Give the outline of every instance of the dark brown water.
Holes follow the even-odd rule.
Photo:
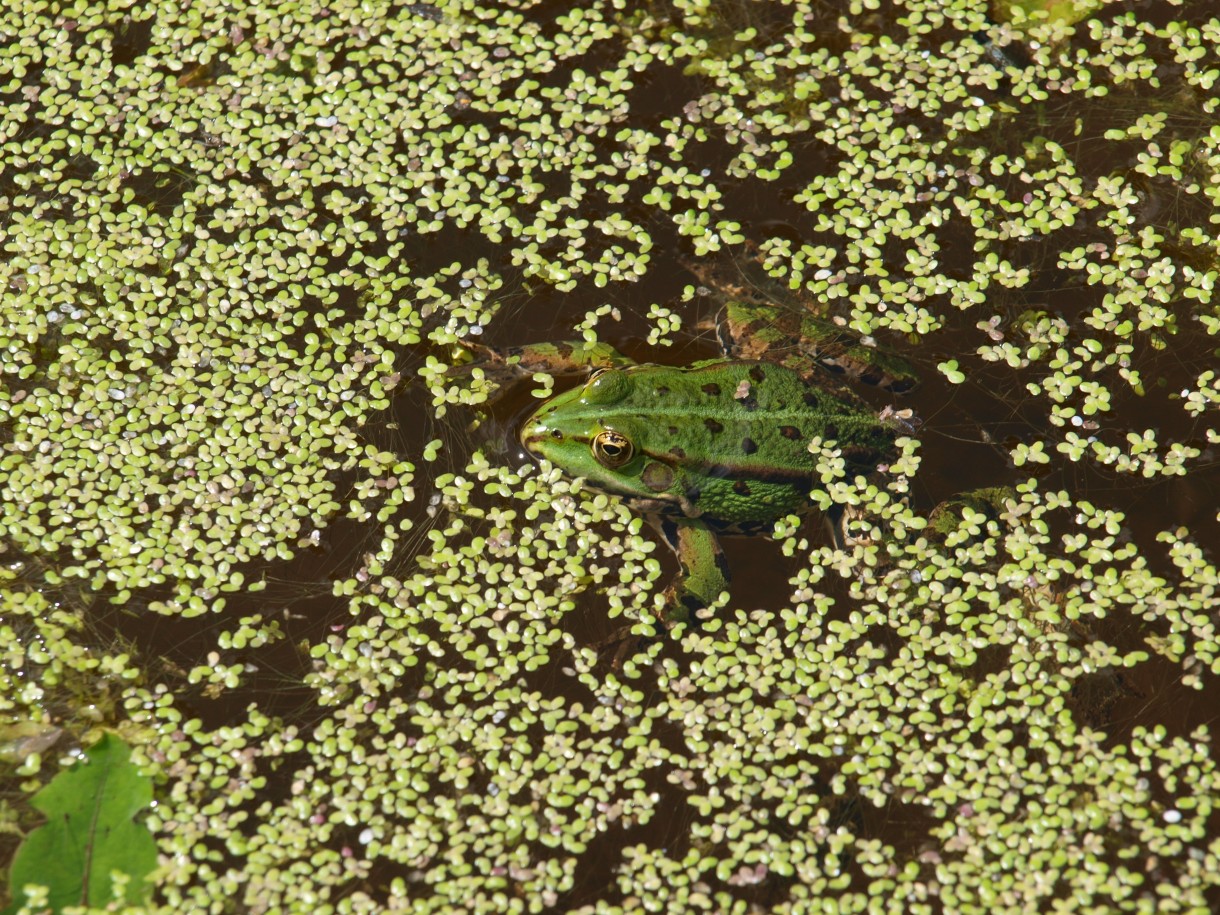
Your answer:
[[[1045,399],[1030,395],[1025,386],[1046,372],[1044,365],[1015,370],[980,360],[978,322],[998,315],[1004,329],[1030,308],[1062,317],[1071,329],[1069,347],[1093,333],[1081,323],[1104,293],[1057,263],[1060,250],[1114,240],[1093,214],[1047,236],[995,244],[992,250],[1033,274],[1030,284],[1015,291],[993,286],[985,305],[959,313],[946,302],[932,303],[947,325],[917,341],[886,333],[878,341],[909,359],[923,377],[921,387],[900,399],[877,389],[857,392],[875,409],[894,402],[919,416],[922,466],[913,486],[912,504],[922,513],[958,493],[983,486],[1016,485],[1035,475],[1042,493],[1056,489],[1126,515],[1123,537],[1136,543],[1154,571],[1172,580],[1176,574],[1156,534],[1183,524],[1214,559],[1220,484],[1214,450],[1207,449],[1185,477],[1146,479],[1081,461],[1013,468],[1007,452],[1017,442],[1055,441]],[[224,612],[199,619],[173,619],[143,612],[162,593],[144,593],[95,620],[101,643],[115,636],[131,642],[149,659],[149,679],[173,684],[182,708],[213,729],[242,719],[250,706],[307,731],[330,714],[304,680],[316,669],[308,649],[356,624],[348,598],[332,596],[334,581],[377,579],[365,571],[381,525],[336,519],[291,561],[254,564],[243,570],[248,581],[266,580],[264,592],[231,596]],[[634,192],[625,211],[646,226],[655,245],[649,272],[639,283],[558,293],[522,276],[506,248],[451,227],[411,247],[412,273],[424,277],[456,259],[471,265],[483,256],[505,281],[506,305],[479,340],[494,347],[566,338],[588,310],[610,301],[622,316],[605,339],[636,360],[680,365],[718,353],[712,333],[696,329],[712,320],[719,304],[708,296],[681,303],[682,289],[695,281],[680,264],[695,255],[688,241]],[[429,550],[429,474],[461,471],[477,448],[510,467],[526,460],[515,439],[516,425],[534,402],[524,390],[514,391],[471,431],[472,412],[455,409],[438,421],[414,374],[429,350],[403,347],[395,367],[406,381],[389,408],[362,426],[360,435],[387,451],[415,455],[433,438],[446,442],[442,459],[420,469],[419,500],[403,509],[416,528],[403,539],[386,572],[406,578]],[[1118,90],[1105,102],[1070,98],[1021,107],[976,140],[994,151],[1018,155],[1035,136],[1054,140],[1067,149],[1086,185],[1112,173],[1128,174],[1140,144],[1103,141],[1104,133],[1140,104],[1172,110],[1177,137],[1198,138],[1211,127],[1168,88],[1161,99]],[[1202,691],[1183,685],[1181,667],[1155,656],[1130,670],[1082,679],[1071,711],[1077,723],[1105,733],[1108,746],[1128,744],[1134,728],[1162,725],[1171,739],[1216,722],[1220,700],[1214,676],[1202,672]],[[1190,302],[1174,301],[1179,329],[1161,348],[1140,336],[1131,360],[1144,376],[1145,394],[1135,395],[1111,369],[1102,375],[1113,393],[1112,410],[1097,420],[1107,441],[1121,441],[1127,431],[1157,430],[1161,441],[1201,442],[1207,420],[1195,421],[1171,398],[1217,360],[1215,342],[1190,321]],[[736,148],[715,134],[689,151],[691,168],[707,168],[725,192],[724,209],[749,238],[784,237],[801,242],[835,243],[791,198],[814,178],[840,169],[843,151],[802,137],[797,164],[771,183],[724,176]],[[646,825],[607,829],[581,855],[574,889],[547,907],[556,911],[620,898],[613,885],[626,849],[638,844],[666,848],[673,859],[699,844],[690,827],[699,821],[683,789],[655,769],[645,779],[665,812]],[[610,620],[595,590],[559,623],[577,645],[598,648],[598,675],[615,676],[636,660],[645,710],[667,698],[655,668],[666,659],[688,669],[701,658],[663,632],[642,640],[618,638],[624,620]],[[784,557],[769,539],[727,538],[734,606],[777,609],[790,603],[791,577],[808,559]],[[277,617],[286,637],[273,645],[225,657],[250,665],[240,687],[216,694],[186,687],[175,672],[201,664],[216,645],[216,634],[253,612]],[[903,861],[925,853],[938,819],[902,797],[880,808],[851,796],[836,800],[835,823],[892,846]],[[628,98],[631,126],[653,128],[712,88],[707,79],[655,64],[638,77]],[[1171,181],[1148,180],[1139,220],[1171,237],[1180,226],[1207,223],[1204,204]],[[546,665],[517,679],[520,687],[589,707],[598,700],[571,672],[568,653],[555,650]],[[1134,609],[1083,623],[1080,636],[1132,651],[1166,625],[1143,621]],[[973,231],[952,220],[938,232],[940,269],[949,277],[969,277],[975,262]],[[647,346],[645,312],[652,302],[680,311],[688,332],[671,348]],[[308,759],[302,752],[284,759],[250,808],[282,799]],[[737,895],[761,908],[786,901],[793,881],[772,876]],[[420,881],[417,869],[379,861],[358,887],[378,896],[394,877]],[[414,702],[429,682],[421,664],[378,701]],[[856,608],[847,582],[830,577],[820,586],[836,600],[832,613],[845,619]],[[578,64],[588,73],[613,64],[623,48],[608,41]],[[172,207],[175,188],[136,181],[139,199]],[[972,671],[979,678],[1008,664],[1006,652],[982,652]],[[756,23],[765,37],[782,33],[786,18],[777,3]],[[358,828],[335,831],[321,845],[336,849],[358,847]],[[542,86],[565,86],[576,65],[567,61],[541,77]],[[935,367],[949,358],[958,360],[968,382],[951,385]],[[893,632],[876,626],[868,638],[892,653],[902,646]],[[886,265],[900,274],[907,251],[894,240],[885,250]],[[684,734],[663,728],[657,738],[666,749],[682,751]],[[942,127],[916,110],[904,116],[933,137]],[[826,541],[819,520],[811,516],[801,531],[814,544]],[[496,126],[494,115],[471,108],[468,123]],[[827,10],[827,43],[846,46]],[[557,853],[538,845],[530,850],[535,867]],[[965,167],[966,153],[949,150],[945,168]],[[663,581],[677,570],[677,562],[662,549]],[[557,171],[540,179],[553,192],[567,180]],[[545,5],[532,10],[534,20],[549,22],[556,10]],[[1171,251],[1185,262],[1201,258],[1184,246]],[[336,491],[350,489],[356,477],[335,476]],[[475,776],[468,791],[486,791],[489,779]],[[895,32],[897,23],[876,20],[868,27]],[[447,636],[425,623],[421,628],[442,644]],[[989,105],[1003,103],[1003,88],[987,96]],[[538,744],[544,732],[539,726],[525,736]],[[1220,834],[1213,816],[1208,838]]]

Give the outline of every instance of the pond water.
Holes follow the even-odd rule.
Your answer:
[[[741,3],[419,4],[379,11],[341,1],[319,12],[210,3],[129,10],[106,4],[10,22],[3,103],[0,508],[6,650],[0,713],[66,731],[10,780],[11,797],[26,797],[100,727],[122,734],[158,787],[147,821],[160,850],[153,903],[204,910],[449,911],[1039,911],[1072,901],[1116,911],[1201,911],[1220,906],[1215,752],[1218,487],[1216,256],[1220,23],[1204,4],[1103,8],[1074,24],[980,5]],[[747,242],[765,253],[769,273],[827,319],[911,362],[921,383],[907,395],[858,386],[868,407],[910,409],[919,424],[894,473],[858,492],[880,536],[838,551],[815,516],[780,522],[774,537],[728,537],[729,596],[689,625],[662,626],[657,603],[678,562],[631,510],[529,461],[515,435],[542,382],[520,381],[489,406],[463,343],[502,347],[596,336],[637,360],[681,366],[719,353],[711,326],[721,305],[683,265],[744,258]],[[920,533],[937,504],[980,487],[1011,487],[1001,505],[940,539]],[[18,805],[8,819],[27,830],[38,814]]]

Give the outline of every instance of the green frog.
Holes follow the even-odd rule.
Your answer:
[[[750,260],[731,265],[727,274],[696,273],[721,300],[719,325],[726,356],[684,367],[633,363],[607,346],[565,343],[517,348],[494,356],[517,374],[595,369],[585,384],[549,399],[526,420],[519,436],[524,448],[599,490],[620,496],[652,522],[678,556],[681,571],[667,591],[665,621],[678,621],[717,599],[730,578],[717,535],[770,529],[778,518],[812,509],[811,493],[819,484],[817,450],[838,450],[846,478],[870,474],[892,457],[901,423],[883,419],[842,385],[840,377],[865,379],[898,391],[914,386],[914,375],[905,364],[846,337],[839,328],[791,302],[773,304],[780,292],[759,293],[766,280],[746,273]]]
[[[669,590],[667,618],[679,619],[714,600],[727,585],[728,573],[716,535],[762,530],[781,517],[813,508],[810,494],[817,482],[816,461],[810,445],[838,448],[848,476],[870,473],[892,454],[894,431],[872,412],[803,381],[797,373],[781,365],[760,361],[714,360],[685,367],[642,365],[598,369],[584,385],[548,400],[525,422],[519,438],[526,449],[594,488],[619,496],[651,519],[677,554],[682,570]]]

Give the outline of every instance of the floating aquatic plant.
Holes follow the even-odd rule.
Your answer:
[[[1076,904],[1119,911],[1206,911],[1220,873],[1213,806],[1220,789],[1206,703],[1219,675],[1208,473],[1217,441],[1214,360],[1220,22],[1203,5],[1181,4],[1155,22],[1109,6],[1081,19],[967,3],[735,4],[412,4],[381,12],[343,0],[323,9],[205,3],[27,5],[4,14],[0,67],[0,526],[4,717],[79,735],[100,722],[120,727],[156,784],[147,820],[159,852],[152,906],[198,909],[589,911],[1006,910]],[[670,632],[653,615],[670,559],[627,508],[460,429],[496,383],[458,344],[517,342],[534,320],[569,337],[637,336],[655,346],[698,326],[700,299],[674,256],[729,256],[749,237],[780,287],[816,300],[822,320],[924,358],[923,422],[883,480],[838,485],[827,497],[861,507],[861,542],[837,551],[793,518],[776,523],[771,594],[741,576],[724,603]],[[930,517],[935,475],[965,476],[990,437],[996,490]],[[26,743],[15,797],[54,777],[50,748]],[[1004,432],[952,419],[950,409],[983,400]]]

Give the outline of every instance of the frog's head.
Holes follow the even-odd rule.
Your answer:
[[[646,430],[630,400],[633,387],[631,369],[604,369],[594,374],[584,386],[561,394],[547,401],[526,421],[520,434],[522,445],[535,456],[546,459],[570,476],[584,478],[590,487],[636,500],[647,500],[653,510],[664,510],[666,503],[679,501],[669,493],[675,486],[675,469],[649,456],[641,439]]]

